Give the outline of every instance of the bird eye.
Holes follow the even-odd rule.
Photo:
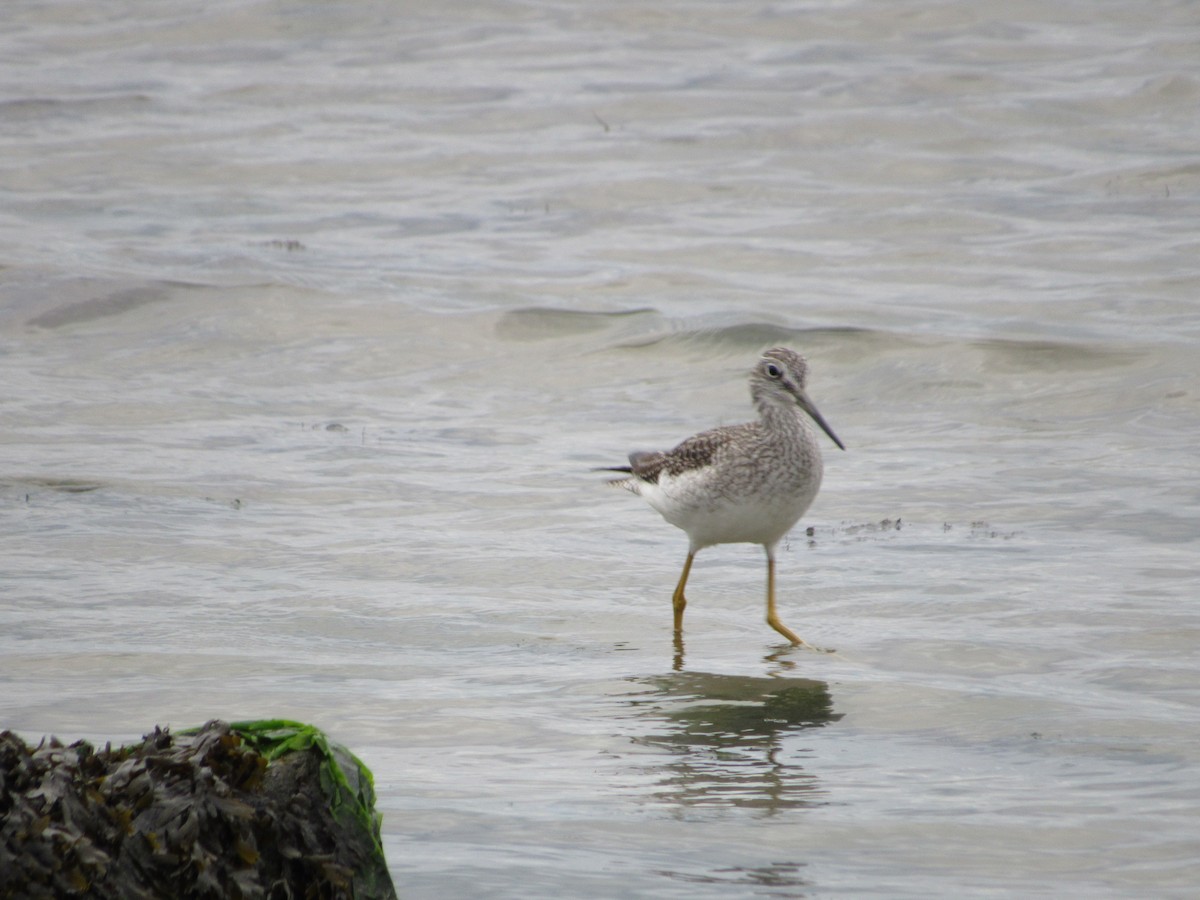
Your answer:
[[[773,363],[766,366],[766,372],[770,378],[777,378],[781,377],[782,373],[781,369]]]

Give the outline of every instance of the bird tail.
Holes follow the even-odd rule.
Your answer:
[[[617,466],[615,467],[597,467],[590,470],[596,472],[614,472],[629,476],[624,478],[610,479],[607,483],[608,485],[619,488],[624,489],[636,494],[640,493],[637,484],[637,479],[633,477],[633,472],[631,466]]]

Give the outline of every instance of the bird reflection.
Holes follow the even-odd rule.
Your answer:
[[[814,776],[808,774],[782,746],[784,736],[837,721],[827,683],[810,679],[742,676],[678,671],[665,675],[630,680],[647,688],[628,701],[638,719],[654,724],[652,730],[635,738],[637,744],[669,751],[672,761],[654,768],[656,780],[654,795],[660,801],[689,806],[734,806],[756,808],[769,812],[823,803],[822,792]]]

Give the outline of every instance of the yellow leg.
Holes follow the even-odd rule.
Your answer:
[[[768,548],[767,557],[767,623],[775,630],[796,646],[809,646],[780,621],[776,610],[775,591],[775,560],[772,552]]]
[[[672,598],[674,615],[674,629],[676,636],[682,633],[683,614],[687,603],[684,593],[685,587],[695,555],[694,551],[689,550],[680,578]]]

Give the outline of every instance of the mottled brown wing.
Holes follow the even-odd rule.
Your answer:
[[[754,426],[749,423],[745,425],[719,427],[698,434],[688,438],[664,455],[664,459],[660,469],[665,468],[669,475],[676,476],[690,470],[700,469],[712,464],[721,449],[732,442],[736,443],[744,431]]]
[[[636,452],[630,454],[628,471],[640,480],[657,483],[663,471],[672,476],[677,476],[685,472],[700,469],[712,464],[723,447],[749,437],[757,423],[747,423],[742,425],[720,427],[703,432],[686,439],[670,451]]]

